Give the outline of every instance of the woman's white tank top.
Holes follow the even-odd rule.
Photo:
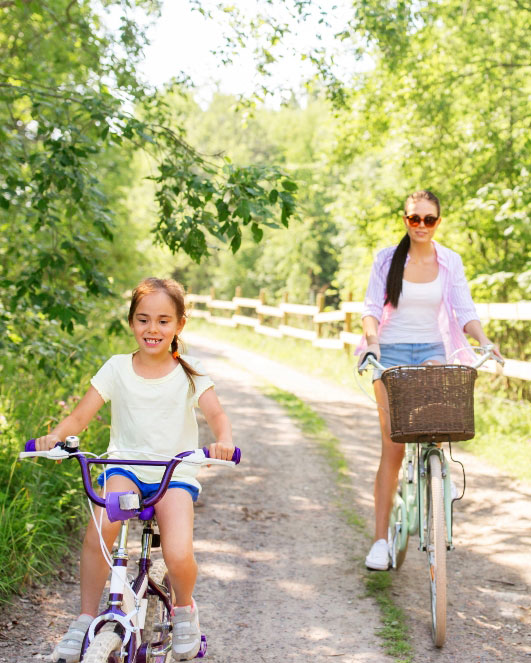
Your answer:
[[[438,315],[442,299],[442,286],[439,273],[436,279],[427,283],[415,283],[403,279],[402,286],[402,292],[396,309],[391,308],[390,316],[381,330],[379,340],[381,344],[402,343],[427,343],[442,342],[442,336],[438,324]]]

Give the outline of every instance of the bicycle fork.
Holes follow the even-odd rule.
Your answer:
[[[445,512],[447,550],[452,550],[454,547],[452,541],[453,525],[452,508],[451,485],[451,478],[447,459],[442,448],[431,444],[424,453],[419,453],[418,464],[419,462],[419,479],[417,487],[418,493],[419,517],[419,550],[426,551],[426,531],[427,523],[426,500],[428,475],[429,457],[433,454],[437,454],[440,460],[443,485],[444,513]]]
[[[148,543],[144,544],[144,534],[142,544],[148,551],[148,557],[141,561],[141,570],[133,584],[129,585],[127,575],[129,555],[127,551],[127,543],[129,524],[129,519],[121,522],[117,548],[113,554],[109,593],[106,610],[93,620],[89,628],[83,650],[83,655],[95,635],[105,624],[114,623],[115,629],[122,636],[122,660],[132,662],[135,658],[135,654],[141,644],[141,630],[144,624],[147,606],[145,595],[148,583],[149,554],[151,545],[151,536],[147,535]]]

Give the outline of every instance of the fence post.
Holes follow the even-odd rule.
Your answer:
[[[325,302],[325,296],[323,292],[318,292],[316,299],[316,305],[319,313],[323,311]],[[322,327],[323,327],[322,323],[315,323],[315,329],[317,338],[321,338],[322,331]]]
[[[242,291],[242,290],[241,286],[236,286],[235,291],[235,297],[241,297]],[[232,315],[240,315],[241,313],[241,307],[238,305],[234,311]],[[234,326],[238,327],[238,323]]]
[[[285,310],[283,313],[282,320],[282,324],[284,325],[288,325],[288,314]],[[287,303],[288,301],[288,293],[287,291],[283,293],[282,298],[282,302]]]
[[[210,288],[210,296],[211,300],[214,300],[215,298],[215,288],[216,287],[212,286]],[[212,310],[209,306],[209,304],[207,301],[206,305],[206,309],[210,311],[210,315],[212,315]]]
[[[260,303],[261,305],[265,305],[266,297],[266,292],[264,288],[261,288],[259,292],[259,297]],[[263,325],[264,320],[264,316],[261,312],[258,315],[258,320],[260,325]]]
[[[352,328],[352,312],[345,312],[344,331],[347,332],[351,332]],[[344,343],[344,349],[349,356],[351,348],[349,343]],[[352,301],[352,292],[348,292],[347,297],[345,301],[350,302]]]

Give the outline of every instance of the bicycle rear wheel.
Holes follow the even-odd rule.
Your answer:
[[[165,640],[169,634],[171,629],[171,616],[164,603],[158,595],[150,594],[148,597],[148,602],[144,626],[142,633],[142,642],[151,644],[155,642],[161,642]],[[149,572],[149,577],[162,588],[169,600],[172,606],[174,603],[174,594],[164,560],[158,559],[153,564]]]
[[[116,633],[112,631],[102,631],[96,635],[94,639],[90,644],[81,663],[120,663],[121,659],[120,654],[122,643],[120,636]]]
[[[429,456],[429,472],[427,484],[426,509],[426,524],[427,528],[426,547],[429,571],[431,604],[432,630],[432,636],[435,646],[441,647],[445,641],[446,631],[446,543],[446,534],[443,486],[440,456],[434,453]]]
[[[398,494],[395,499],[390,515],[389,528],[389,545],[392,568],[398,570],[404,562],[407,552],[409,539],[407,509],[402,495]]]

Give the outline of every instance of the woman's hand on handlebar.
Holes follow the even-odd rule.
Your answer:
[[[232,442],[228,442],[218,441],[218,442],[210,444],[208,448],[209,452],[210,458],[229,461],[232,460],[235,448]]]
[[[57,444],[62,441],[58,435],[52,433],[45,436],[40,437],[35,439],[35,451],[46,451],[52,449]]]
[[[365,360],[367,355],[372,353],[379,362],[381,355],[380,347],[379,343],[369,343],[363,353],[359,355],[358,362],[358,370]]]
[[[498,358],[502,364],[505,362],[504,358],[501,353],[498,345],[489,341],[490,342],[486,345],[491,345],[494,356]]]

